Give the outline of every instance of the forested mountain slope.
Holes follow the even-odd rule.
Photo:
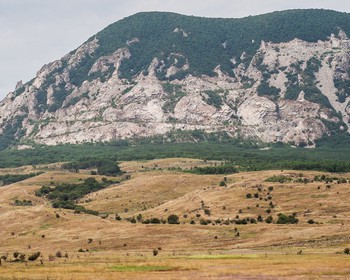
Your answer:
[[[349,132],[350,101],[349,56],[350,42],[347,36],[350,32],[350,14],[327,10],[292,10],[238,19],[213,19],[158,12],[139,13],[112,24],[92,37],[78,48],[60,59],[42,67],[34,79],[24,84],[18,83],[14,92],[10,93],[0,104],[1,149],[16,143],[29,143],[33,142],[47,144],[96,142],[158,135],[180,130],[202,130],[208,132],[225,132],[231,137],[253,138],[266,142],[278,141],[303,146],[313,146],[316,140],[325,135],[336,135]]]

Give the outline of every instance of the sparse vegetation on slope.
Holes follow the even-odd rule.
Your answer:
[[[114,181],[103,180],[102,183],[98,182],[96,179],[91,177],[86,179],[80,184],[59,184],[55,186],[44,186],[39,189],[35,194],[39,196],[45,197],[51,201],[52,201],[52,206],[55,208],[73,209],[76,213],[83,212],[89,214],[98,215],[98,211],[88,210],[83,207],[76,204],[76,200],[77,200],[85,195],[105,188],[112,184],[118,183],[120,182]]]
[[[12,174],[0,175],[0,186],[8,185],[11,184],[28,179],[29,178],[37,176],[43,173],[44,172],[36,172],[38,173],[20,174]]]

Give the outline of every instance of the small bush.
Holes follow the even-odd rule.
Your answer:
[[[295,217],[297,215],[290,215],[288,216],[282,213],[279,213],[278,216],[277,224],[296,224],[300,221]]]
[[[273,222],[273,218],[271,215],[269,216],[265,219],[265,222],[270,224],[271,223]]]
[[[150,221],[151,224],[160,224],[161,222],[161,220],[157,218],[151,218]]]
[[[171,215],[169,215],[167,219],[168,223],[171,224],[177,224],[181,223],[179,221],[179,217],[177,215],[173,214]]]
[[[211,215],[211,213],[209,209],[207,208],[205,208],[204,211],[205,214],[209,216]]]
[[[40,257],[41,253],[39,252],[37,252],[33,254],[28,257],[29,262],[30,261],[35,261],[36,260]]]
[[[19,256],[19,260],[23,262],[24,260],[25,262],[25,256],[27,255],[23,254],[20,254]]]
[[[227,186],[225,181],[221,181],[219,185],[219,186],[226,187]]]
[[[348,254],[349,256],[350,252],[350,249],[349,248],[345,248],[344,250],[344,254]]]

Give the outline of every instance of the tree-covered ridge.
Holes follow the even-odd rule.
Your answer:
[[[232,75],[234,66],[230,60],[234,57],[239,58],[245,51],[250,58],[259,47],[262,40],[276,43],[287,42],[296,38],[315,43],[319,40],[325,40],[333,33],[337,33],[340,28],[350,35],[350,14],[317,9],[313,10],[291,10],[237,19],[205,18],[161,12],[153,12],[139,13],[112,24],[90,39],[98,38],[100,46],[92,58],[94,60],[98,57],[112,53],[119,48],[128,47],[132,55],[130,59],[124,60],[121,69],[121,74],[129,78],[147,69],[154,57],[164,58],[168,57],[173,53],[181,53],[188,59],[190,67],[188,72],[197,75],[205,74],[214,75],[213,70],[217,65],[221,65],[222,70]],[[139,42],[128,44],[133,38],[138,38]]]

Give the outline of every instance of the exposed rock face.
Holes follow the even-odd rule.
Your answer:
[[[76,80],[81,78],[76,67],[83,65],[84,59],[98,50],[99,44],[97,39],[92,40],[61,59],[44,66],[38,73],[34,80],[26,84],[18,83],[15,92],[10,93],[0,104],[0,131],[4,134],[7,124],[15,119],[20,120],[18,126],[18,137],[49,145],[64,143],[76,143],[105,141],[162,134],[175,129],[188,130],[201,129],[208,132],[225,131],[233,137],[242,137],[258,139],[268,142],[274,141],[313,144],[315,140],[330,132],[327,124],[332,123],[349,130],[350,112],[350,96],[334,82],[349,79],[349,40],[342,30],[338,36],[332,35],[329,40],[310,43],[296,39],[290,42],[278,44],[263,42],[250,63],[244,63],[245,53],[240,59],[232,58],[232,63],[240,62],[234,69],[235,77],[231,77],[222,72],[219,65],[214,70],[216,77],[201,76],[197,77],[189,75],[179,80],[162,81],[157,78],[157,71],[167,66],[166,77],[170,78],[180,71],[188,69],[189,65],[184,55],[176,53],[173,65],[166,66],[164,61],[155,57],[148,70],[136,76],[130,81],[121,78],[119,74],[121,63],[133,56],[128,48],[122,48],[109,55],[100,57],[93,65],[88,65],[87,76],[81,84],[77,85]],[[126,45],[143,44],[138,38],[133,38]],[[184,30],[177,29],[173,32],[181,32],[185,38],[191,35]],[[184,59],[183,65],[178,66],[178,59]]]

